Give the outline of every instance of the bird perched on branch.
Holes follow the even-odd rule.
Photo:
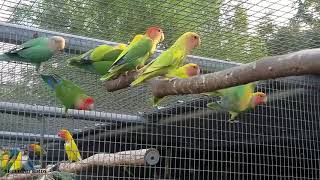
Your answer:
[[[186,32],[178,38],[174,44],[167,50],[161,53],[157,58],[153,60],[139,71],[140,71],[135,81],[132,82],[130,86],[135,86],[145,81],[157,76],[162,76],[171,72],[183,65],[185,60],[186,56],[192,52],[192,50],[200,46],[200,36],[197,34],[193,32]]]
[[[215,102],[209,103],[208,102],[207,107],[211,109],[217,110],[221,109],[226,110],[230,113],[231,116],[229,120],[231,122],[238,122],[234,120],[239,114],[240,113],[254,108],[259,105],[264,104],[267,102],[267,96],[265,93],[261,92],[254,92],[255,86],[256,88],[256,84],[255,82],[247,84],[233,87],[219,90],[212,92],[206,93],[202,93],[203,95],[212,96],[220,96],[221,98],[220,102]]]
[[[29,156],[24,153],[26,152],[22,151],[19,151],[19,152],[11,167],[10,168],[9,172],[23,170],[27,171],[34,170],[35,170],[33,163],[29,160]]]
[[[90,50],[83,54],[70,58],[67,60],[69,65],[75,67],[81,68],[100,75],[103,75],[107,73],[111,66],[123,50],[127,48],[125,44],[120,44],[115,47],[108,45],[102,45],[98,46],[95,48]]]
[[[149,27],[146,31],[144,35],[137,35],[135,38],[124,51],[123,51],[112,65],[108,73],[100,78],[102,80],[110,80],[116,78],[121,74],[123,73],[127,73],[128,71],[137,70],[142,67],[143,67],[147,59],[152,55],[153,55],[156,49],[158,43],[163,41],[164,39],[164,34],[162,29],[158,27]]]
[[[30,151],[34,152],[37,156],[46,155],[47,152],[46,152],[44,148],[42,148],[39,144],[31,143],[33,144],[29,144],[28,147],[29,151]]]
[[[10,158],[10,152],[9,150],[5,150],[1,153],[0,158],[1,166],[1,170],[6,170],[6,168],[9,162]]]
[[[15,161],[20,151],[20,149],[18,148],[13,148],[15,149],[5,150],[6,151],[2,154],[1,161],[1,166],[4,171],[9,171],[11,167]]]
[[[190,64],[187,64],[164,75],[164,77],[169,78],[186,78],[199,75],[200,73],[200,69],[198,65],[193,63],[188,63]],[[160,101],[161,101],[166,97],[158,98],[153,96],[152,98],[153,106],[157,106]]]
[[[0,60],[3,61],[11,61],[26,62],[31,63],[36,65],[36,71],[40,71],[39,70],[41,63],[46,61],[50,59],[53,55],[59,51],[63,50],[65,47],[65,40],[63,37],[59,36],[53,36],[51,37],[40,37],[29,40],[26,42],[17,47],[13,48],[1,55],[0,56]]]
[[[76,144],[73,138],[71,133],[66,129],[63,129],[58,132],[58,136],[65,140],[65,144],[64,145],[67,156],[69,161],[73,162],[74,161],[78,161],[82,160],[80,153]]]
[[[94,99],[86,94],[81,88],[72,82],[59,76],[55,74],[51,75],[46,75],[40,74],[41,78],[45,81],[52,91],[55,91],[56,96],[61,102],[64,106],[65,112],[66,113],[68,109],[88,110],[92,110],[94,107]]]

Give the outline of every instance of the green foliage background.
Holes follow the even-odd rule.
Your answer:
[[[198,0],[135,0],[129,1],[115,0],[38,0],[36,1],[22,1],[12,9],[13,13],[8,22],[33,26],[50,30],[75,34],[90,37],[125,43],[129,42],[136,33],[143,33],[146,28],[151,25],[159,25],[164,29],[166,38],[159,48],[166,48],[172,44],[178,36],[187,31],[194,31],[200,34],[202,38],[202,46],[193,53],[196,55],[207,57],[240,62],[244,63],[253,61],[266,56],[282,54],[306,48],[314,48],[319,47],[320,37],[320,1],[316,0],[297,0],[293,6],[297,7],[297,10],[291,19],[285,24],[279,22],[277,18],[271,17],[271,13],[266,13],[253,28],[248,19],[248,9],[244,4],[236,0],[227,1],[221,0],[208,1]]]

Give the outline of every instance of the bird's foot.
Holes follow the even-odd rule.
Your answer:
[[[169,82],[172,82],[178,79],[180,79],[175,77],[170,79],[169,78]]]
[[[238,123],[240,121],[238,120],[229,119],[228,122],[233,123]]]

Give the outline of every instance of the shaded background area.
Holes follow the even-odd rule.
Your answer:
[[[319,166],[320,151],[319,142],[319,76],[288,77],[260,82],[256,90],[266,92],[269,96],[269,103],[239,116],[239,123],[232,124],[226,121],[229,115],[225,112],[215,112],[205,107],[208,102],[217,101],[217,97],[209,98],[198,95],[172,96],[160,104],[161,108],[153,108],[150,103],[151,92],[147,85],[120,90],[112,93],[106,92],[97,76],[80,69],[67,67],[65,59],[101,44],[127,43],[136,33],[142,33],[148,25],[159,25],[164,29],[166,38],[159,48],[163,50],[172,44],[179,35],[186,31],[194,31],[199,33],[202,39],[202,46],[193,53],[195,56],[188,57],[188,62],[194,62],[200,65],[202,73],[208,73],[239,65],[229,61],[248,62],[270,55],[282,54],[306,48],[318,48],[320,3],[311,0],[301,1],[246,0],[216,1],[146,1],[142,0],[130,1],[89,1],[67,0],[56,1],[46,0],[25,1],[9,0],[0,0],[0,51],[5,51],[31,38],[36,33],[47,36],[62,33],[68,42],[64,53],[55,56],[41,67],[41,73],[57,73],[75,82],[96,99],[96,111],[112,113],[118,116],[132,115],[144,119],[143,123],[117,121],[117,117],[106,120],[100,117],[80,119],[72,117],[64,118],[58,114],[50,117],[42,117],[41,113],[31,114],[20,112],[19,116],[8,108],[0,108],[0,146],[22,147],[30,143],[42,140],[49,153],[43,160],[48,164],[55,163],[66,158],[63,149],[63,142],[55,135],[60,128],[68,128],[74,133],[74,137],[84,158],[99,152],[111,153],[144,148],[156,148],[161,154],[160,162],[156,166],[106,167],[95,167],[82,172],[77,178],[82,179],[204,179],[230,180],[249,179],[320,179]],[[0,101],[47,106],[62,107],[39,77],[31,64],[0,62]],[[31,28],[39,28],[56,32],[50,32]]]

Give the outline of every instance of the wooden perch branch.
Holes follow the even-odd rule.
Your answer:
[[[136,71],[131,71],[130,73],[129,71],[127,75],[120,75],[117,79],[111,80],[105,82],[104,85],[106,87],[107,91],[111,92],[128,87],[135,79],[138,74],[138,72]]]
[[[144,149],[128,151],[124,151],[116,153],[110,154],[104,153],[96,154],[85,159],[77,162],[71,163],[60,163],[58,166],[58,170],[62,172],[69,172],[71,173],[78,172],[93,166],[105,166],[128,165],[154,165],[158,163],[160,157],[159,152],[155,149],[152,148],[148,149]],[[1,178],[1,179],[10,180],[26,179],[27,178],[45,175],[51,174],[45,169],[40,169],[33,173],[22,173],[10,174],[7,176]]]
[[[153,95],[160,98],[168,95],[187,94],[197,94],[240,85],[255,81],[271,79],[288,76],[294,76],[310,74],[320,74],[320,48],[315,49],[308,49],[288,54],[270,57],[266,57],[254,62],[234,67],[221,71],[189,78],[185,79],[176,79],[171,81],[167,80],[161,80],[155,81],[152,85],[152,91]]]

